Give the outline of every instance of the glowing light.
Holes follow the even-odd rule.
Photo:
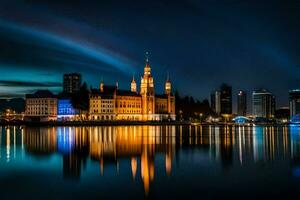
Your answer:
[[[116,53],[102,47],[97,46],[97,47],[91,45],[85,42],[76,41],[66,37],[52,33],[43,31],[27,26],[6,21],[0,20],[0,27],[7,30],[31,37],[35,40],[42,41],[40,44],[45,45],[43,46],[54,44],[55,46],[51,48],[58,48],[67,52],[68,53],[73,53],[69,51],[71,50],[76,51],[72,54],[76,55],[80,53],[86,56],[107,64],[111,66],[115,67],[125,73],[130,73],[134,70],[132,68],[133,64],[123,57],[122,57]],[[66,49],[62,49],[56,46],[61,46]]]

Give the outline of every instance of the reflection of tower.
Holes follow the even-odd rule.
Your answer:
[[[227,126],[226,126],[221,129],[223,129],[222,133],[220,137],[221,137],[220,146],[220,151],[222,164],[224,168],[227,168],[232,166],[233,162],[233,148],[232,143],[233,145],[232,136],[232,130]]]
[[[153,78],[151,75],[151,68],[149,63],[148,54],[147,52],[146,57],[146,64],[144,70],[144,75],[141,79],[141,85],[142,105],[142,109],[143,119],[146,120],[151,120],[153,119],[151,115],[154,114],[155,114],[155,98],[154,83]]]
[[[148,151],[147,146],[144,146],[141,157],[141,176],[143,180],[144,186],[145,194],[148,195],[150,184],[154,179],[154,160],[153,156],[149,155],[151,153],[149,152]]]
[[[137,170],[137,159],[134,157],[131,158],[131,163],[132,173],[133,179],[135,179]]]
[[[166,174],[169,176],[171,174],[172,162],[172,155],[169,151],[167,154],[166,152],[165,158],[165,162]]]
[[[81,168],[81,161],[78,157],[78,156],[73,153],[68,155],[63,155],[63,172],[64,178],[71,178],[78,179],[80,178]]]

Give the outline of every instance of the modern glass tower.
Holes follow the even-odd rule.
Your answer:
[[[220,95],[221,113],[222,114],[232,114],[232,87],[226,84],[222,84],[220,90],[221,94]]]
[[[289,91],[289,102],[290,114],[290,118],[291,118],[295,115],[300,114],[300,89],[294,89]]]
[[[63,92],[66,94],[73,94],[79,91],[81,86],[81,74],[75,73],[71,73],[73,74],[64,74],[63,79]]]
[[[247,95],[245,91],[240,90],[238,93],[237,98],[237,114],[240,116],[246,116],[247,112]]]
[[[272,118],[274,117],[275,107],[275,97],[270,92],[265,89],[259,89],[261,90],[257,90],[253,91],[252,96],[252,103],[253,115],[256,117],[268,118]]]

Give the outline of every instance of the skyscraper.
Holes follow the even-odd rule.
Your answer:
[[[220,113],[223,114],[232,114],[232,87],[226,84],[222,84],[220,90],[221,94],[220,95],[220,101],[221,109]]]
[[[290,114],[290,118],[291,118],[295,115],[300,114],[300,89],[294,89],[289,91],[289,102]]]
[[[256,117],[270,118],[274,117],[275,107],[275,98],[270,92],[265,89],[259,89],[261,90],[257,90],[253,91],[252,96],[252,103],[253,115]]]
[[[64,74],[63,79],[63,92],[66,94],[73,94],[79,91],[81,86],[81,74],[76,73],[73,73],[69,74]]]
[[[220,114],[221,110],[221,106],[220,99],[221,94],[220,91],[217,90],[211,93],[211,107],[214,112],[218,114]]]
[[[245,91],[240,90],[238,93],[237,98],[237,114],[240,116],[246,116],[247,112],[247,95]]]

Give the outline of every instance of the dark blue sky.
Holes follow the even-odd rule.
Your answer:
[[[181,1],[104,0],[93,3],[94,1],[61,1],[27,0],[28,1],[0,0],[0,97],[19,96],[39,88],[48,88],[55,91],[59,91],[63,72],[81,72],[85,81],[96,87],[103,75],[105,83],[114,84],[117,80],[121,88],[128,89],[133,72],[139,81],[144,65],[144,55],[146,51],[150,51],[150,60],[157,91],[161,92],[168,70],[174,86],[182,94],[192,95],[200,99],[208,98],[211,91],[224,82],[232,85],[235,98],[238,89],[247,90],[250,101],[250,94],[254,88],[265,87],[275,94],[277,98],[278,106],[284,106],[288,104],[288,90],[292,88],[300,88],[300,61],[299,57],[300,49],[300,1],[257,1],[253,0],[245,1],[216,0],[210,1],[191,0]]]

